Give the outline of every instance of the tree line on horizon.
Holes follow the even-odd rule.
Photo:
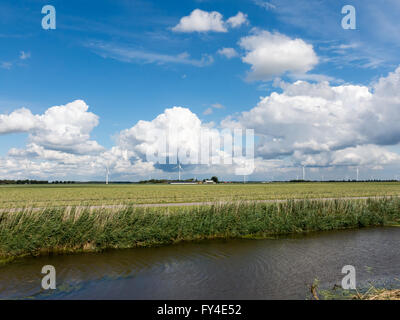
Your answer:
[[[2,179],[4,180],[0,180],[0,185],[19,184],[70,184],[77,183],[74,181],[54,181],[50,182],[46,180],[32,180],[28,179],[22,180],[16,180]]]
[[[105,182],[101,181],[87,181],[83,182],[75,181],[58,181],[58,180],[50,182],[46,180],[32,180],[28,179],[20,180],[4,179],[0,179],[0,185],[8,185],[35,184],[101,184]],[[268,183],[301,183],[324,182],[340,182],[399,182],[399,180],[393,179],[380,179],[358,180],[352,179],[344,180],[304,180],[300,179],[298,180],[280,181],[276,180],[272,181],[268,181]],[[184,179],[180,180],[174,179],[171,180],[167,179],[155,179],[143,180],[138,182],[124,181],[115,181],[109,183],[111,184],[147,184],[145,183],[154,184],[158,184],[174,182],[204,182],[209,179],[202,179],[200,180],[191,178],[189,179]],[[214,176],[208,180],[212,180],[216,183],[220,183],[218,177]],[[246,181],[246,183],[266,183],[266,181]],[[231,183],[242,183],[244,182],[238,181],[228,181]]]

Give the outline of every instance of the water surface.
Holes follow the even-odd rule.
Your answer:
[[[87,254],[65,255],[24,259],[0,268],[0,298],[71,299],[304,299],[309,297],[309,287],[318,277],[321,288],[331,288],[336,284],[340,285],[343,276],[340,271],[344,265],[356,266],[358,287],[367,286],[369,281],[387,286],[400,284],[395,278],[400,278],[400,228],[391,228],[374,228],[317,233],[286,238],[259,240],[218,240],[186,243],[156,248],[143,248],[124,250],[112,250],[99,254]],[[48,291],[41,290],[41,270],[43,265],[53,265],[57,272],[57,289]]]

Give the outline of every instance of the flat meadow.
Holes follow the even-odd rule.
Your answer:
[[[42,207],[86,205],[118,205],[177,203],[232,201],[261,200],[290,199],[303,199],[357,197],[400,196],[400,182],[337,182],[333,183],[323,182],[315,182],[313,183],[287,183],[243,184],[193,185],[143,184],[77,184],[55,185],[9,185],[0,186],[0,208]]]

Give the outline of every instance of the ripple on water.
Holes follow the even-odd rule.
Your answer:
[[[358,282],[362,284],[370,280],[387,283],[400,276],[400,228],[370,228],[368,229],[316,233],[272,240],[223,240],[183,243],[177,245],[154,248],[143,248],[124,250],[109,250],[101,254],[84,254],[43,257],[24,259],[15,263],[1,267],[0,278],[0,298],[13,298],[30,297],[43,298],[106,299],[243,299],[306,298],[309,287],[317,277],[322,286],[328,288],[340,283],[343,276],[340,271],[344,265],[349,264],[356,266]],[[42,266],[47,264],[54,265],[57,271],[57,290],[50,293],[43,292],[40,288]]]

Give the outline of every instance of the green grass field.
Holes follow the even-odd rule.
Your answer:
[[[162,203],[175,203],[220,201],[287,199],[324,198],[357,197],[362,196],[370,197],[377,196],[400,196],[400,183],[394,182],[367,182],[363,183],[282,183],[260,184],[230,184],[208,185],[127,185],[42,185],[0,186],[0,208],[41,207],[72,205],[100,205]]]

